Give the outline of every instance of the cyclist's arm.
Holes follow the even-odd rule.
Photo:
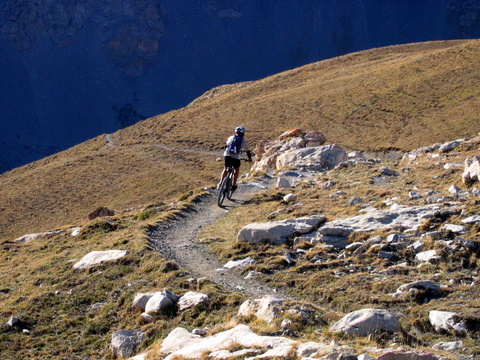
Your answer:
[[[246,153],[248,157],[248,160],[251,161],[252,161],[252,156],[250,150],[247,150]]]

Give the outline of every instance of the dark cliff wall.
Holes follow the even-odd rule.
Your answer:
[[[287,0],[69,0],[4,0],[0,6],[0,125],[0,172],[73,145],[102,133],[108,133],[147,117],[183,106],[205,91],[218,85],[256,79],[308,63],[358,50],[395,44],[424,41],[480,37],[480,6],[477,1],[456,0],[334,0],[328,1],[306,0],[301,1]]]

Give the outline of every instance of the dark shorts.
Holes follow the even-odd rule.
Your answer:
[[[224,161],[225,167],[232,166],[236,169],[240,167],[241,162],[240,159],[236,159],[229,156],[225,156],[224,159]]]

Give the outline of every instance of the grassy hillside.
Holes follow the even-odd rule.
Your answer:
[[[237,123],[246,125],[251,142],[275,137],[292,127],[321,130],[332,141],[350,150],[371,151],[394,148],[406,150],[472,135],[480,131],[478,92],[480,88],[479,41],[458,41],[407,45],[371,50],[320,62],[254,82],[231,85],[213,89],[183,109],[152,118],[108,136],[100,136],[61,153],[0,175],[0,342],[0,354],[7,359],[114,359],[109,346],[113,330],[141,328],[149,337],[140,350],[156,346],[175,327],[198,328],[223,326],[233,318],[244,298],[207,281],[189,282],[190,274],[151,249],[146,233],[154,225],[189,207],[202,192],[191,190],[215,184],[222,165],[216,161],[223,142]],[[358,214],[360,207],[346,205],[349,198],[359,196],[377,208],[385,208],[387,199],[398,198],[399,204],[418,205],[428,200],[409,198],[409,191],[451,196],[447,189],[453,184],[463,186],[460,179],[464,158],[478,154],[479,136],[446,154],[427,154],[397,163],[360,163],[321,174],[291,190],[302,205],[287,207],[282,200],[287,190],[271,189],[236,209],[199,234],[212,240],[212,251],[223,260],[252,256],[259,262],[243,270],[261,272],[260,279],[284,292],[314,304],[321,312],[318,323],[295,326],[301,341],[336,341],[360,349],[371,346],[416,345],[406,339],[361,338],[330,334],[327,327],[349,311],[370,307],[389,308],[399,314],[403,328],[427,346],[439,341],[464,340],[466,358],[479,355],[479,330],[478,252],[449,252],[447,244],[426,236],[425,247],[442,253],[442,262],[417,267],[411,249],[401,253],[410,263],[395,269],[393,275],[381,274],[392,265],[371,253],[359,258],[338,258],[324,249],[301,243],[296,246],[308,254],[291,267],[283,259],[285,245],[238,245],[234,240],[238,229],[252,222],[320,214],[332,219]],[[208,305],[183,312],[167,314],[154,323],[145,323],[131,304],[136,293],[161,290],[164,286],[179,294],[192,290],[210,294]],[[449,285],[442,297],[425,303],[411,295],[396,300],[390,295],[402,283],[426,279]],[[428,322],[428,310],[452,310],[462,314],[473,330],[466,335],[436,333]],[[72,265],[91,250],[128,249],[126,258],[84,270],[74,270]],[[447,220],[458,225],[463,217],[480,212],[478,196],[448,198],[462,207],[462,213]],[[22,234],[83,225],[77,237],[67,231],[24,243],[11,241]],[[116,216],[88,221],[87,214],[101,205],[116,210]],[[374,181],[382,165],[399,172],[400,176],[381,182]],[[259,333],[269,333],[272,329],[256,319],[243,319]],[[479,224],[461,236],[477,244]],[[13,315],[22,319],[21,327],[10,327],[5,322]],[[351,236],[352,242],[386,232]],[[443,224],[430,221],[424,229],[435,230]],[[335,184],[331,189],[322,187],[328,180]],[[317,255],[325,261],[318,263],[310,261]],[[446,163],[459,165],[446,168]],[[451,360],[456,356],[444,353]]]
[[[108,139],[102,136],[45,159],[0,175],[1,213],[0,238],[9,239],[28,233],[49,230],[69,224],[75,225],[85,221],[87,214],[100,205],[120,211],[159,201],[169,201],[190,189],[214,184],[222,165],[215,160],[225,139],[238,123],[248,128],[248,137],[253,145],[259,140],[271,138],[293,127],[322,130],[329,142],[334,142],[350,150],[378,150],[396,148],[405,150],[469,135],[480,130],[479,104],[480,80],[480,40],[423,43],[375,49],[319,62],[253,82],[224,86],[211,90],[184,108],[151,118],[111,135]],[[199,153],[180,150],[195,148]],[[161,148],[159,143],[172,148]]]

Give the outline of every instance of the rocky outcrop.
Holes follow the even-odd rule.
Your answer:
[[[416,230],[426,221],[440,211],[440,207],[433,205],[427,205],[423,206],[415,206],[411,207],[405,206],[394,206],[389,209],[383,210],[374,210],[367,213],[343,219],[339,219],[328,222],[318,230],[321,235],[339,236],[347,236],[354,232],[369,232],[382,229],[392,229],[397,227],[405,229]]]
[[[268,169],[279,169],[284,166],[287,162],[291,165],[292,159],[299,161],[304,157],[308,157],[312,160],[320,156],[318,151],[306,149],[304,153],[295,155],[292,151],[310,148],[315,148],[324,144],[327,140],[322,133],[315,131],[305,132],[299,128],[295,128],[285,132],[276,139],[271,141],[260,141],[255,148],[256,160],[252,167],[252,171],[265,171]],[[285,158],[278,163],[278,158],[282,156],[288,156],[284,154],[290,154],[285,160]]]
[[[323,171],[331,169],[343,162],[348,160],[347,152],[337,145],[333,144],[330,145],[292,150],[279,154],[276,160],[276,168],[281,169],[287,166],[292,166],[298,168],[303,168],[318,171]]]
[[[311,217],[292,219],[281,221],[262,223],[252,223],[242,228],[237,235],[237,241],[242,242],[258,243],[264,241],[274,244],[278,244],[282,243],[295,234],[303,234],[312,232],[315,229],[325,220],[325,216],[315,216]]]

